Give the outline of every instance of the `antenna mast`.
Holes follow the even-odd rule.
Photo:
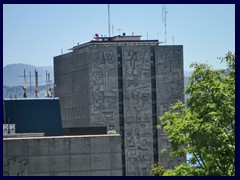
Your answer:
[[[29,71],[30,83],[30,97],[31,95],[31,71]]]
[[[112,36],[114,36],[114,25],[112,25]]]
[[[25,72],[25,68],[24,70],[24,88],[23,86],[24,93],[23,97],[26,98],[27,97],[26,93],[27,87],[27,82]]]
[[[28,77],[30,77],[30,97],[31,95],[31,76],[32,78],[31,73],[31,71],[28,72],[30,73],[29,76],[26,75],[26,72],[24,68],[24,75],[23,76],[19,76],[19,77],[23,77],[24,78],[23,87],[23,92],[24,90],[23,97],[26,98],[27,96],[27,87],[28,83],[27,78]],[[20,84],[22,84],[21,82]]]
[[[110,4],[108,4],[108,26],[109,36],[110,38]]]
[[[38,97],[38,72],[35,68],[35,97]]]
[[[167,13],[168,13],[166,4],[163,4],[162,7],[162,22],[164,23],[165,29],[165,44],[167,44]]]

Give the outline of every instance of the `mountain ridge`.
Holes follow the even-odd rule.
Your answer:
[[[39,81],[39,85],[47,84],[46,83],[46,70],[49,74],[50,72],[50,79],[52,80],[54,79],[53,68],[52,66],[37,66],[26,64],[20,63],[16,63],[18,64],[9,64],[3,67],[3,85],[6,86],[11,87],[18,86],[22,84],[23,85],[24,80],[23,75],[24,77],[24,68],[27,81],[27,86],[30,86],[30,71],[31,73],[31,85],[34,85],[35,79],[35,68],[38,72],[39,78],[38,76]]]

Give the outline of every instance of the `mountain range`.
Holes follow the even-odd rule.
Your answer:
[[[53,68],[52,66],[40,67],[35,66],[26,64],[12,64],[4,66],[3,69],[3,85],[5,86],[12,87],[22,85],[23,87],[24,79],[24,68],[27,81],[27,86],[30,86],[30,71],[31,73],[31,85],[34,86],[35,80],[35,68],[38,72],[38,78],[39,86],[44,85],[46,85],[46,70],[48,74],[49,72],[50,74],[50,79],[53,80],[54,76],[53,72]]]
[[[39,84],[38,91],[38,97],[43,97],[45,96],[46,88],[46,72],[50,74],[50,81],[54,82],[54,80],[53,67],[51,66],[39,67],[27,64],[23,64],[22,63],[18,64],[10,64],[3,67],[3,98],[19,98],[23,97],[24,74],[24,69],[25,71],[25,75],[27,83],[27,97],[34,97],[35,93],[35,70],[39,71],[38,72],[38,86]],[[31,73],[31,78],[30,76]]]

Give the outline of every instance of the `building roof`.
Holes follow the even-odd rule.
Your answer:
[[[122,35],[124,36],[117,35],[119,36],[109,37],[99,37],[98,34],[96,34],[93,40],[89,42],[75,46],[69,49],[74,51],[75,50],[91,46],[91,47],[102,46],[133,46],[146,45],[157,46],[162,43],[157,40],[141,40],[141,36],[140,35],[130,36]]]

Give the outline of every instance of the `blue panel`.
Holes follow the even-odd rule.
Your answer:
[[[16,133],[27,133],[44,132],[46,136],[61,135],[63,135],[62,123],[61,119],[59,99],[39,99],[35,98],[37,99],[26,99],[8,100],[4,100],[5,102],[5,123],[17,124],[16,125]]]

